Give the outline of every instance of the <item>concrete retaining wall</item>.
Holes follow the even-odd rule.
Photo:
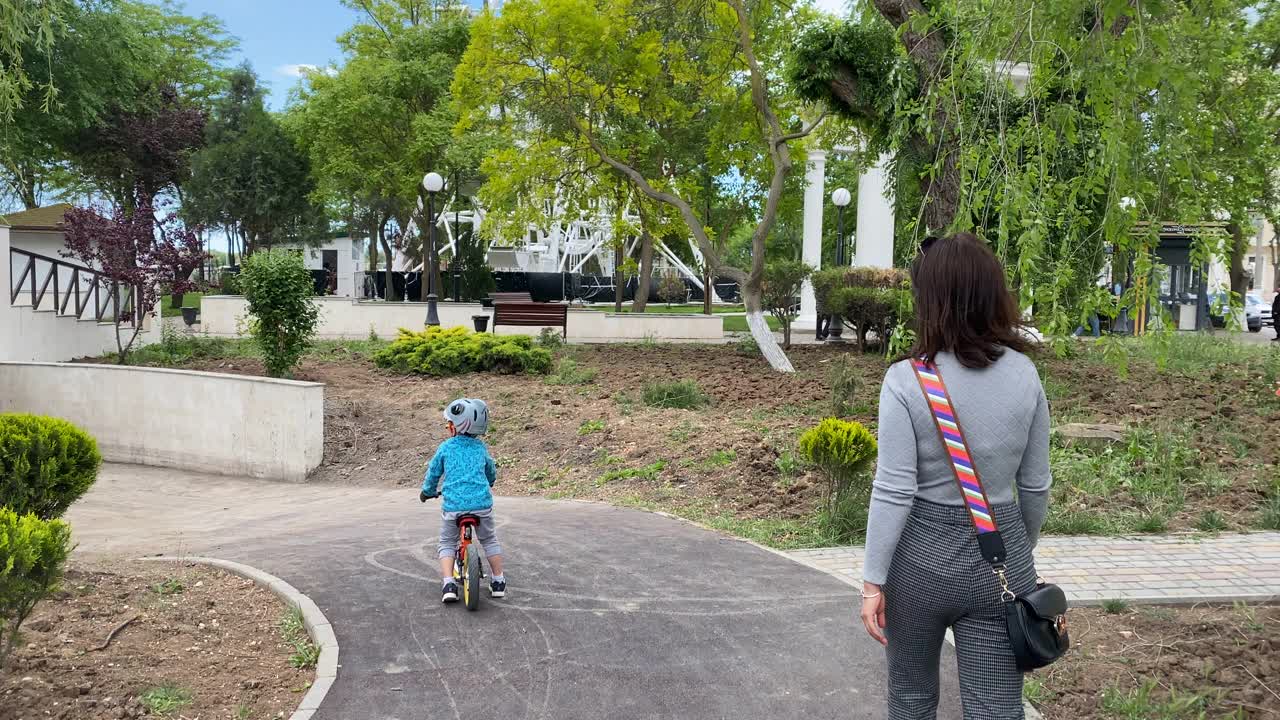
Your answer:
[[[717,341],[723,338],[723,320],[720,316],[643,314],[617,314],[586,310],[570,310],[567,323],[569,341],[596,342],[611,340],[626,341],[649,339],[659,341]],[[385,339],[393,338],[399,328],[420,329],[424,326],[427,307],[422,303],[353,301],[345,298],[324,297],[316,299],[321,309],[318,337],[330,339],[365,339],[371,331]],[[202,299],[200,331],[213,336],[236,337],[246,333],[247,302],[241,296],[208,296]],[[473,327],[472,316],[479,315],[492,316],[492,311],[477,304],[438,303],[438,316],[443,327]],[[539,328],[498,327],[499,334],[536,334]]]
[[[106,365],[46,363],[0,362],[0,412],[22,412],[59,417],[71,421],[95,437],[105,460],[221,474],[281,480],[303,480],[323,460],[323,384],[188,371]]]

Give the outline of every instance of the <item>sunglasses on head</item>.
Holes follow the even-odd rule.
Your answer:
[[[930,235],[925,237],[921,243],[920,248],[920,254],[924,254],[926,252],[942,238]]]

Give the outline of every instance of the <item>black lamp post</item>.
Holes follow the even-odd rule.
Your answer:
[[[851,203],[851,193],[843,187],[833,191],[831,198],[833,203],[837,208],[837,241],[835,251],[835,264],[838,269],[846,266],[845,251],[845,243],[843,221],[843,210]],[[843,343],[843,320],[838,312],[830,312],[829,330],[826,342],[833,343]]]
[[[455,172],[454,180],[455,208],[455,221],[453,231],[453,250],[450,263],[453,283],[453,302],[461,302],[461,278],[459,258],[459,254],[461,247],[460,224],[460,207],[462,190],[457,172]]]
[[[428,248],[424,253],[423,274],[423,281],[426,282],[428,308],[426,322],[426,326],[440,326],[437,305],[438,298],[435,286],[435,270],[438,266],[438,260],[436,254],[434,198],[436,193],[443,188],[443,178],[437,173],[432,172],[423,177],[423,186],[428,196],[428,211],[427,220],[428,230],[426,237]]]

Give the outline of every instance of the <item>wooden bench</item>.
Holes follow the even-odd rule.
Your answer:
[[[514,302],[529,303],[533,302],[530,292],[496,292],[490,294],[489,297],[494,303],[503,303]]]
[[[560,303],[546,303],[499,301],[494,303],[494,331],[499,325],[541,327],[561,327],[562,337],[567,338],[567,319],[568,305]]]

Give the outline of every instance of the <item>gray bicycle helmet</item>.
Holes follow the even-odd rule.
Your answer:
[[[487,404],[481,399],[461,398],[451,402],[443,412],[443,416],[447,421],[452,422],[457,433],[476,436],[485,434],[488,430],[489,422]]]

